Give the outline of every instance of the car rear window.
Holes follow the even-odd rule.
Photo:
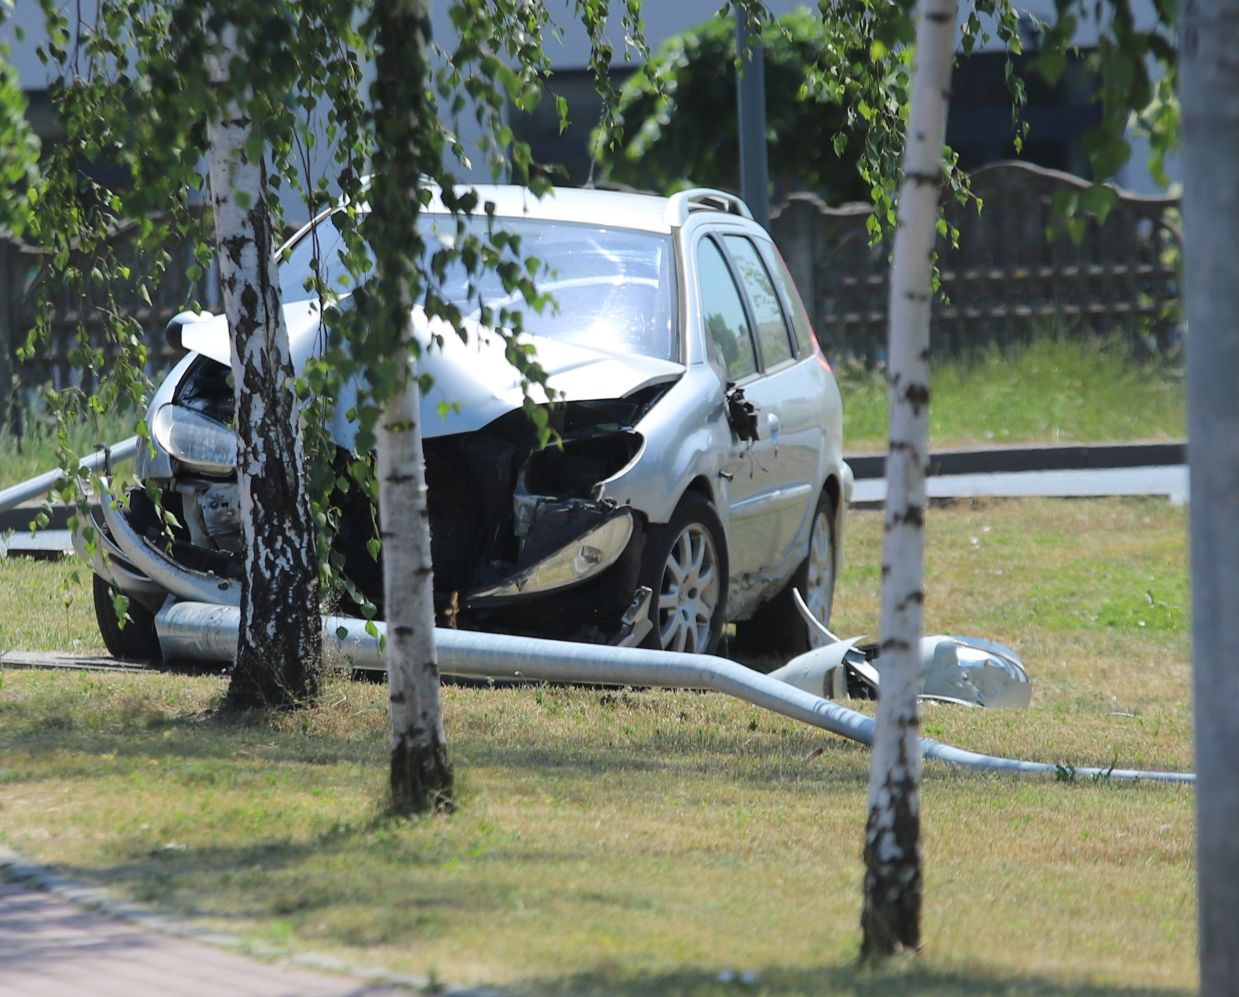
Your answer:
[[[773,283],[754,245],[746,236],[728,235],[725,240],[742,282],[747,292],[757,326],[757,335],[764,367],[769,369],[792,358],[793,352],[783,313]]]
[[[763,243],[762,248],[770,272],[782,291],[784,303],[787,308],[798,347],[798,353],[802,356],[810,352],[815,337],[807,310],[783,259],[776,249],[771,245]]]

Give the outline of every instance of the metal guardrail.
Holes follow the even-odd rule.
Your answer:
[[[40,498],[63,480],[64,475],[62,469],[57,468],[0,491],[0,512],[11,510],[27,502]],[[79,461],[79,468],[86,471],[107,470],[111,465],[132,459],[136,455],[139,442],[138,436],[132,436],[109,447],[105,447]]]
[[[1187,442],[1180,440],[1150,443],[1094,444],[1065,444],[948,449],[930,452],[928,472],[930,476],[971,474],[1018,473],[1035,471],[1092,470],[1187,464]],[[846,458],[856,480],[878,478],[885,474],[885,453],[849,454]]]

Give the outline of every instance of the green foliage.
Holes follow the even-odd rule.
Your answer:
[[[738,138],[735,112],[736,38],[734,18],[721,15],[664,42],[643,72],[632,76],[620,90],[617,114],[626,127],[624,144],[617,148],[604,140],[614,133],[596,134],[595,153],[610,180],[663,193],[696,184],[738,189]],[[862,61],[869,56],[862,40],[836,39],[820,15],[801,8],[760,24],[768,95],[767,132],[770,171],[780,186],[790,189],[795,185],[824,190],[833,202],[866,198],[868,191],[857,171],[857,160],[867,129],[864,118],[848,112],[844,93],[817,84],[813,67],[826,60]],[[795,100],[779,99],[788,94],[797,95]]]
[[[82,328],[71,359],[77,369],[96,372],[92,393],[72,389],[48,396],[47,403],[67,425],[89,413],[126,412],[139,422],[150,387],[145,373],[150,361],[137,320],[123,313],[115,290],[126,281],[148,302],[182,240],[193,242],[199,275],[215,251],[203,222],[201,162],[206,154],[206,122],[233,103],[254,123],[254,154],[271,163],[273,229],[281,225],[281,204],[296,196],[317,213],[345,198],[336,217],[345,239],[344,263],[358,284],[370,277],[371,260],[382,257],[387,286],[363,286],[354,301],[330,311],[330,344],[321,362],[311,365],[297,391],[305,404],[313,495],[326,496],[337,482],[371,496],[375,489],[360,475],[340,476],[326,431],[333,399],[345,379],[363,374],[367,389],[356,412],[366,443],[380,402],[407,376],[408,366],[393,353],[382,311],[418,304],[465,335],[462,314],[439,290],[448,264],[459,259],[472,275],[497,269],[507,290],[537,309],[546,304],[534,285],[540,267],[522,257],[518,241],[491,227],[479,238],[463,219],[490,213],[472,194],[457,195],[452,164],[468,166],[454,127],[468,115],[484,123],[483,151],[495,176],[510,171],[539,194],[546,188],[525,146],[513,141],[503,118],[505,105],[535,100],[549,64],[539,45],[550,20],[544,3],[456,1],[450,11],[460,39],[452,51],[439,49],[436,70],[381,98],[376,115],[361,90],[362,66],[375,58],[388,7],[354,0],[313,0],[237,5],[195,0],[166,4],[137,0],[103,0],[91,21],[66,11],[52,0],[41,0],[50,41],[38,54],[60,79],[52,98],[66,138],[48,159],[30,200],[38,209],[33,238],[50,251],[48,278],[86,301],[89,291],[104,328],[103,342],[90,342]],[[436,185],[448,207],[461,215],[456,243],[426,254],[414,223],[422,201]],[[506,330],[509,356],[527,388],[546,379],[530,353],[518,345],[519,313],[481,305],[481,319]],[[228,23],[242,56],[226,84],[211,81],[211,40]],[[609,4],[582,0],[576,7],[590,34],[597,66],[610,66],[611,50],[603,35]],[[136,219],[141,268],[135,272],[115,255],[110,238],[125,219]],[[412,154],[394,154],[390,130],[408,113],[421,123]],[[113,189],[82,172],[82,160],[107,160],[126,179]],[[316,510],[324,554],[338,513],[327,502]],[[40,327],[22,349],[25,356],[38,350],[52,313],[44,302]],[[629,3],[622,16],[640,52],[638,4]],[[317,277],[314,288],[325,306],[341,305],[339,292]],[[310,149],[326,145],[328,170],[312,176]],[[378,196],[384,210],[365,212],[366,198]],[[66,444],[58,456],[66,468],[76,459]],[[365,178],[374,168],[380,174],[372,191]]]
[[[914,55],[912,5],[862,0],[846,4],[820,3],[815,14],[803,8],[773,20],[759,3],[742,3],[763,41],[770,93],[796,93],[796,100],[767,101],[771,172],[784,186],[795,180],[824,189],[829,200],[868,199],[876,208],[867,223],[874,242],[892,234]],[[595,148],[613,180],[666,191],[697,182],[736,188],[734,104],[735,45],[733,24],[721,13],[714,21],[668,41],[643,75],[630,80],[622,90],[620,111],[629,127],[628,144],[618,151]],[[995,37],[1012,56],[1022,52],[1017,11],[1009,0],[978,0],[964,24],[961,50],[966,54]],[[967,180],[958,170],[955,152],[944,150],[944,187],[963,204],[971,198]],[[1009,71],[1007,80],[1016,114],[1024,101],[1023,81]],[[954,241],[959,234],[947,226],[946,236]]]
[[[1075,34],[1082,25],[1092,22],[1099,30],[1096,46],[1087,53],[1084,66],[1100,80],[1099,94],[1103,120],[1086,142],[1094,175],[1100,180],[1109,179],[1130,158],[1130,148],[1123,135],[1133,114],[1144,114],[1154,103],[1155,97],[1174,93],[1175,72],[1175,4],[1163,0],[1154,3],[1156,17],[1146,30],[1137,29],[1129,0],[1110,0],[1104,11],[1083,0],[1056,0],[1056,21],[1044,30],[1040,71],[1051,81],[1059,70],[1063,53],[1075,43]],[[1156,112],[1146,119],[1153,148],[1159,162],[1177,142],[1177,131],[1171,131],[1175,118]],[[1162,69],[1164,81],[1155,92],[1149,72],[1154,62]]]
[[[1065,69],[1067,52],[1076,50],[1078,32],[1087,24],[1097,31],[1096,43],[1084,53],[1083,69],[1099,81],[1098,94],[1102,120],[1084,141],[1092,173],[1099,185],[1077,201],[1055,205],[1073,236],[1080,229],[1072,223],[1077,214],[1088,214],[1104,219],[1112,203],[1099,182],[1111,180],[1132,156],[1126,135],[1133,123],[1147,137],[1150,148],[1149,170],[1156,181],[1167,186],[1166,157],[1178,147],[1179,129],[1176,50],[1176,5],[1168,0],[1154,0],[1153,17],[1145,29],[1137,29],[1130,0],[1109,0],[1104,5],[1081,0],[1055,0],[1055,21],[1040,26],[1039,51],[1033,66],[1052,85]],[[1152,77],[1153,66],[1161,73],[1155,84]]]
[[[9,191],[9,195],[0,200],[0,230],[20,234],[29,221],[31,202],[25,195],[35,184],[37,177],[36,164],[40,145],[29,127],[25,114],[27,103],[16,71],[7,61],[10,46],[0,42],[0,187]],[[12,0],[0,0],[0,27],[11,13]]]
[[[94,19],[71,18],[59,4],[43,0],[49,42],[38,53],[59,80],[51,96],[66,137],[43,163],[43,176],[35,193],[38,210],[32,235],[51,255],[46,280],[90,301],[103,328],[103,342],[91,342],[81,328],[71,361],[78,369],[96,373],[91,394],[66,390],[47,399],[66,422],[80,418],[83,411],[127,412],[139,420],[150,388],[145,371],[150,361],[139,322],[121,309],[116,289],[127,282],[141,299],[150,301],[178,246],[187,241],[195,248],[195,278],[213,255],[199,166],[206,153],[206,122],[233,100],[243,107],[278,165],[272,184],[293,186],[312,204],[326,184],[302,179],[292,152],[301,135],[303,104],[289,95],[324,89],[327,74],[342,72],[330,53],[320,54],[320,37],[349,39],[348,8],[332,2],[244,6],[237,8],[194,0],[173,5],[114,0],[99,4]],[[213,85],[208,74],[209,37],[221,27],[225,13],[235,20],[244,66],[227,84]],[[125,223],[133,223],[141,266],[135,270],[116,255],[112,235]],[[81,169],[83,160],[106,160],[124,179],[108,187]],[[37,350],[51,312],[45,302],[40,326],[22,351]],[[278,198],[272,201],[275,228],[280,225]]]
[[[58,452],[62,446],[73,453],[87,454],[124,438],[132,430],[127,421],[104,414],[95,419],[64,427],[64,438],[54,418],[45,418],[28,413],[23,420],[22,431],[19,437],[8,425],[0,426],[0,488],[15,484],[58,466]]]
[[[38,213],[32,233],[51,260],[43,279],[47,289],[67,288],[93,310],[103,340],[92,339],[86,324],[80,325],[70,362],[87,375],[82,387],[46,396],[63,427],[79,420],[83,412],[124,412],[146,433],[141,417],[150,389],[147,374],[151,364],[138,318],[121,310],[118,288],[126,284],[147,305],[182,244],[193,247],[192,277],[199,277],[215,251],[200,166],[208,154],[208,124],[228,117],[248,125],[247,156],[261,162],[264,183],[254,227],[262,247],[283,224],[279,190],[288,189],[312,205],[327,187],[301,169],[295,150],[314,140],[316,125],[337,141],[355,137],[331,115],[322,123],[309,113],[333,87],[347,94],[347,79],[361,77],[350,49],[352,5],[331,0],[242,5],[205,0],[165,4],[136,0],[104,0],[88,15],[42,0],[48,40],[38,53],[56,82],[51,98],[65,137],[47,160],[37,193]],[[281,662],[262,661],[259,670],[282,687],[285,676],[296,686],[319,666],[313,652]],[[120,226],[132,226],[140,263],[135,269],[119,256],[114,235]],[[274,423],[253,431],[287,435],[286,400],[272,396],[266,407]],[[41,320],[22,350],[36,351],[51,319],[50,293],[43,302]],[[67,499],[82,507],[85,481],[74,476]],[[94,179],[82,163],[106,162],[109,181]],[[287,581],[247,577],[250,592]],[[231,47],[240,54],[223,67],[217,65],[221,51]],[[67,447],[60,448],[62,467],[75,460]],[[310,623],[302,619],[299,632],[314,632]],[[273,396],[284,389],[272,379]]]
[[[876,207],[869,228],[875,240],[893,231],[896,193],[913,55],[911,6],[862,0],[847,4],[819,4],[815,15],[803,8],[777,19],[763,19],[760,5],[744,4],[761,24],[770,94],[796,93],[797,99],[768,102],[771,174],[785,186],[791,178],[822,190],[832,202],[867,197]],[[597,145],[595,155],[615,181],[656,190],[673,190],[696,182],[738,188],[734,106],[735,28],[723,9],[715,20],[667,41],[643,74],[631,78],[622,89],[619,112],[627,126],[626,143],[616,151]],[[1158,2],[1151,26],[1137,31],[1128,0],[1096,5],[1080,0],[1058,0],[1054,22],[1039,29],[1033,68],[1053,84],[1065,69],[1083,24],[1097,28],[1097,45],[1084,53],[1083,68],[1100,81],[1101,125],[1086,141],[1094,177],[1110,179],[1130,156],[1126,130],[1133,123],[1150,137],[1152,175],[1165,183],[1165,157],[1177,146],[1178,108],[1175,92],[1173,4]],[[971,5],[963,19],[960,52],[966,55],[997,40],[1011,56],[1023,53],[1019,13],[1008,0],[982,0]],[[1111,205],[1106,189],[1100,188],[1061,209],[1066,218],[1089,213],[1102,217]],[[947,189],[964,203],[971,196],[949,148],[943,155]],[[1025,85],[1009,62],[1006,77],[1017,122],[1025,100]],[[1164,72],[1154,86],[1149,69],[1154,62]],[[1017,149],[1027,134],[1026,123],[1017,133]]]
[[[441,320],[463,340],[470,335],[461,306],[443,290],[450,269],[470,278],[467,299],[479,322],[494,329],[506,344],[506,357],[517,371],[529,416],[545,441],[549,431],[546,411],[533,401],[537,384],[542,395],[554,398],[532,349],[520,341],[524,309],[482,301],[478,288],[485,273],[498,275],[507,299],[540,311],[550,303],[535,283],[544,274],[540,262],[523,254],[519,239],[493,224],[493,206],[457,184],[457,171],[473,166],[457,136],[464,118],[473,117],[482,124],[480,151],[493,178],[509,175],[539,197],[550,188],[545,174],[533,160],[528,145],[515,140],[505,118],[507,106],[526,107],[537,102],[550,66],[540,41],[552,32],[549,12],[544,3],[453,0],[448,13],[456,34],[453,46],[430,44],[427,16],[403,7],[357,3],[358,13],[367,13],[351,46],[375,60],[377,73],[368,104],[352,91],[359,104],[349,108],[357,139],[340,145],[340,201],[332,216],[347,245],[341,260],[356,290],[347,301],[338,301],[338,290],[316,280],[316,290],[327,305],[327,349],[307,368],[303,393],[324,414],[349,380],[358,387],[357,402],[347,415],[358,420],[357,450],[364,455],[374,446],[376,421],[384,402],[403,387],[424,347],[434,349],[444,333],[436,331],[427,344],[417,337],[401,342],[411,306],[419,307],[428,318]],[[372,500],[378,494],[369,460],[352,464],[346,481],[337,465],[320,459],[315,465],[315,495],[358,493]],[[604,34],[609,2],[590,0],[575,5],[591,41],[591,60],[605,94],[612,52]],[[446,227],[451,236],[428,246],[417,226],[420,213],[436,197],[455,217]],[[330,527],[320,541],[320,555],[338,584],[355,600],[358,594],[340,572],[339,555],[330,549]],[[327,418],[310,418],[307,427],[315,454],[333,453]],[[635,52],[644,53],[637,3],[624,3],[621,16]],[[319,511],[323,522],[333,527],[341,513],[328,500]],[[431,385],[424,370],[417,375],[423,394]],[[360,599],[367,614],[375,608]]]

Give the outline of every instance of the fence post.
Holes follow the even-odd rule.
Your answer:
[[[0,432],[13,430],[13,358],[18,310],[21,302],[21,289],[18,285],[18,275],[17,259],[20,248],[9,238],[0,236]]]

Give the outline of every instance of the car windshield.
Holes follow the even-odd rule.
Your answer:
[[[443,296],[457,305],[467,317],[478,319],[482,302],[491,310],[506,309],[520,314],[524,330],[537,335],[611,351],[680,360],[675,324],[676,307],[671,238],[667,235],[577,223],[519,218],[496,218],[495,229],[520,237],[519,252],[543,265],[535,280],[539,293],[549,293],[555,302],[538,313],[526,306],[521,296],[509,294],[493,269],[471,279],[458,260],[449,265],[440,289]],[[281,296],[286,303],[314,298],[312,274],[316,251],[327,288],[345,295],[353,284],[339,258],[343,239],[328,216],[294,244],[280,268]],[[428,253],[455,244],[458,224],[451,215],[421,214],[419,222]],[[485,218],[466,219],[466,229],[480,238],[486,238]],[[519,259],[510,247],[504,249],[503,260],[515,262]]]

